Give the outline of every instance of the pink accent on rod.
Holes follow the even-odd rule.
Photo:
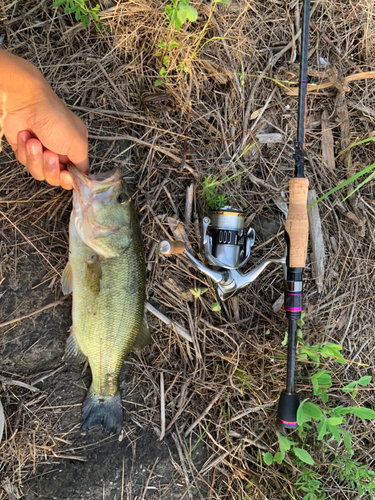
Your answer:
[[[295,425],[298,423],[296,422],[291,422],[283,421],[282,419],[278,418],[279,421],[286,425]]]

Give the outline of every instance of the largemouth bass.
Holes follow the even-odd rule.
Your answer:
[[[65,363],[80,363],[88,359],[92,374],[92,384],[82,406],[82,429],[89,429],[101,424],[106,431],[120,433],[123,421],[121,398],[118,386],[118,378],[124,358],[129,351],[144,348],[151,340],[144,318],[145,288],[145,267],[141,231],[129,190],[121,177],[119,169],[102,174],[86,176],[71,164],[67,167],[73,178],[73,206],[69,229],[69,260],[62,277],[63,294],[73,292],[73,322],[64,357]]]

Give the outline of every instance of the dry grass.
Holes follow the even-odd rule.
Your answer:
[[[282,253],[283,218],[272,199],[286,189],[293,172],[293,151],[297,114],[297,99],[287,95],[276,81],[298,80],[298,44],[293,34],[300,30],[295,2],[269,1],[233,2],[228,6],[219,5],[205,34],[206,43],[193,60],[189,59],[206,19],[209,7],[201,2],[192,3],[199,13],[199,21],[182,29],[178,36],[179,47],[171,53],[169,83],[155,91],[161,61],[155,56],[156,46],[166,35],[162,1],[121,1],[105,10],[100,34],[76,24],[70,16],[52,8],[49,0],[31,12],[34,2],[1,2],[1,47],[23,56],[40,68],[60,98],[86,122],[90,136],[90,150],[92,170],[107,169],[116,162],[136,188],[148,266],[147,299],[188,331],[194,340],[189,344],[154,319],[152,332],[155,344],[133,360],[133,370],[143,379],[139,389],[152,403],[138,419],[160,436],[160,373],[164,380],[166,433],[173,433],[181,461],[181,475],[190,483],[201,479],[207,483],[210,499],[300,498],[294,484],[298,471],[292,467],[264,467],[260,456],[265,450],[277,450],[274,420],[278,398],[285,379],[285,350],[280,346],[287,326],[282,309],[276,313],[271,308],[282,293],[282,269],[267,269],[258,281],[222,306],[220,314],[210,309],[216,299],[209,283],[182,258],[159,258],[154,245],[170,233],[167,217],[184,217],[186,189],[194,183],[194,221],[185,227],[196,255],[202,257],[196,225],[207,211],[201,195],[203,176],[232,174],[252,168],[225,185],[225,191],[260,227],[251,263]],[[374,375],[374,219],[375,211],[373,183],[368,184],[343,203],[344,192],[337,192],[319,205],[326,249],[326,274],[323,293],[318,294],[308,262],[305,275],[306,285],[304,338],[311,344],[326,341],[341,343],[348,365],[321,364],[321,368],[332,369],[335,386],[330,392],[334,405],[349,403],[337,388],[364,375]],[[373,4],[367,0],[355,2],[324,0],[313,3],[309,58],[310,82],[335,81],[334,87],[311,93],[308,98],[307,163],[306,174],[319,197],[348,176],[373,162],[375,146],[371,143],[353,149],[351,155],[339,157],[333,174],[322,164],[320,117],[322,110],[328,110],[337,154],[349,144],[373,134],[375,83],[372,79],[353,81],[345,93],[343,77],[375,69],[374,51]],[[61,296],[58,280],[66,259],[67,243],[66,236],[70,194],[33,181],[18,165],[7,147],[0,155],[1,267],[16,275],[18,262],[26,258],[31,244],[21,238],[15,246],[14,228],[24,232],[39,254],[46,271],[45,281],[55,287],[57,300]],[[54,413],[38,412],[40,395],[22,394],[29,410],[17,421],[19,393],[7,391],[8,434],[0,449],[2,484],[9,481],[16,488],[41,460],[53,461],[56,439]],[[274,94],[257,127],[257,133],[281,132],[283,144],[258,145],[238,160],[246,144],[253,144],[251,113],[263,107],[274,88]],[[373,426],[356,420],[352,431],[367,447],[354,443],[355,458],[372,468],[374,452]],[[336,471],[328,475],[328,458],[315,451],[314,459],[322,464],[317,470],[327,486],[327,498],[356,498],[355,492],[343,489]],[[201,436],[210,456],[201,470],[197,470],[189,457],[192,435]],[[310,378],[313,366],[300,363],[297,388],[302,397],[312,397]],[[373,407],[373,383],[356,397],[356,404]],[[169,100],[160,104],[147,102],[145,92],[162,92]],[[206,285],[210,290],[198,300],[189,296],[188,289]],[[136,141],[126,146],[114,137],[132,136]],[[262,228],[272,221],[276,228],[271,238]],[[190,74],[177,70],[179,61],[186,60]],[[291,42],[291,47],[280,58],[274,57]],[[325,70],[321,61],[328,61],[334,70]],[[233,73],[244,80],[240,90]],[[214,40],[221,32],[227,41]],[[342,444],[334,451],[345,453]]]

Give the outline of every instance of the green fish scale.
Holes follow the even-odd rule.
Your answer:
[[[118,391],[118,385],[117,381],[125,356],[131,349],[138,333],[144,316],[145,286],[145,268],[142,243],[140,230],[136,229],[129,247],[120,257],[111,258],[100,261],[90,249],[82,243],[73,226],[73,220],[70,226],[70,262],[72,266],[73,284],[73,331],[78,345],[88,359],[92,373],[92,383],[91,390],[102,396],[115,395]]]

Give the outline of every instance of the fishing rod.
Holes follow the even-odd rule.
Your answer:
[[[159,246],[159,252],[165,256],[184,254],[197,269],[211,279],[216,285],[219,298],[225,300],[231,297],[239,290],[252,283],[270,263],[283,264],[285,272],[284,295],[284,307],[288,321],[288,347],[286,388],[281,395],[278,406],[277,419],[280,426],[291,429],[297,427],[297,420],[296,416],[299,405],[299,399],[294,389],[297,322],[301,317],[302,307],[302,275],[306,259],[308,235],[307,201],[308,181],[304,176],[305,119],[306,111],[306,91],[310,0],[303,0],[303,13],[298,116],[297,139],[295,143],[295,177],[289,181],[289,208],[285,228],[286,245],[284,255],[279,258],[267,259],[247,272],[241,271],[250,258],[250,252],[255,240],[255,232],[253,228],[245,228],[245,213],[230,206],[212,209],[208,216],[204,217],[202,225],[202,242],[208,266],[204,265],[189,252],[183,241],[162,241]]]
[[[289,181],[289,208],[285,227],[286,253],[286,273],[284,285],[284,308],[288,322],[288,341],[287,364],[286,387],[280,397],[278,406],[277,419],[279,425],[285,428],[293,429],[297,427],[297,412],[299,405],[299,398],[294,386],[297,339],[297,322],[301,317],[303,302],[303,288],[302,275],[306,260],[308,237],[308,221],[307,208],[308,180],[304,176],[305,138],[307,79],[308,48],[309,28],[310,0],[303,0],[302,39],[301,48],[297,138],[294,155],[295,165],[295,176]]]

